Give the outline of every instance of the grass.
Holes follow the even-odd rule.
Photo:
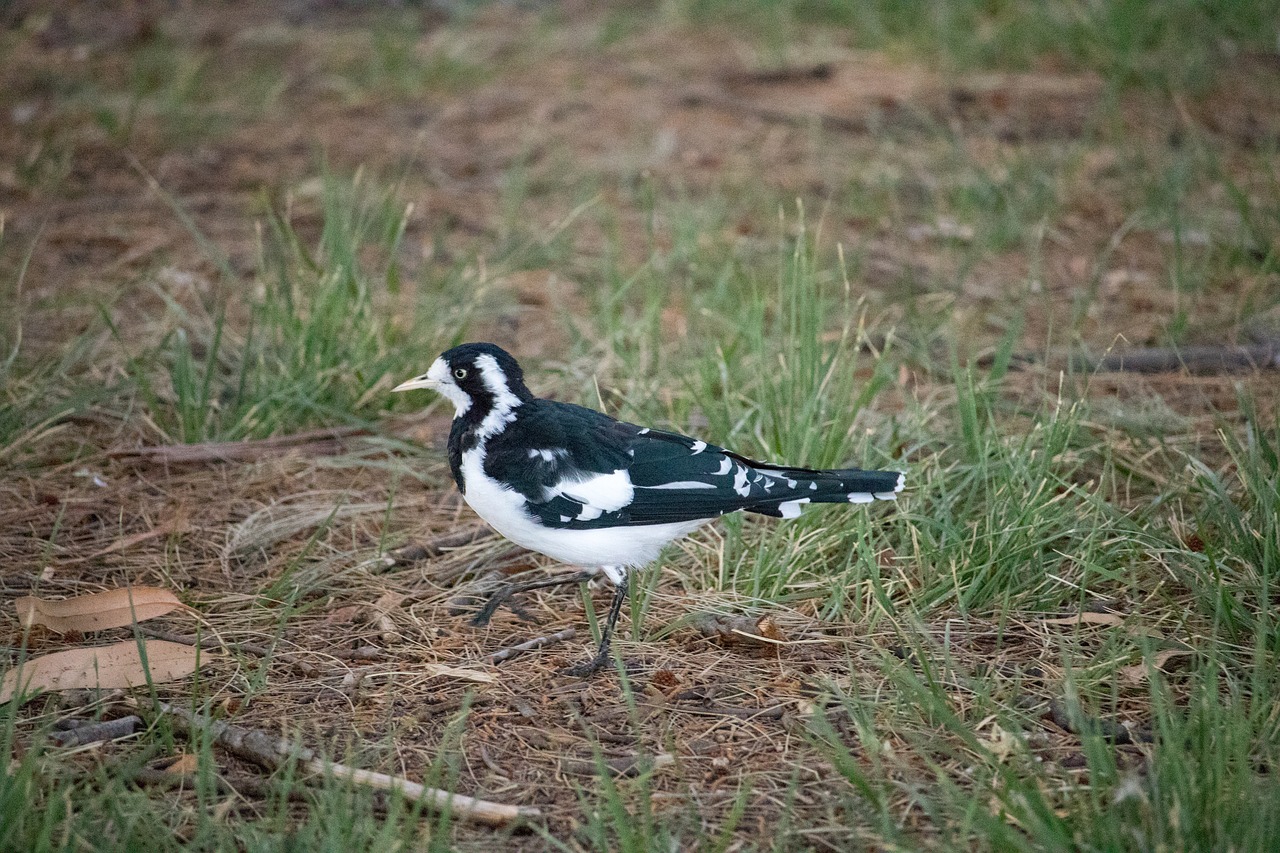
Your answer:
[[[735,48],[783,64],[824,51],[867,49],[944,68],[1095,71],[1110,87],[1075,139],[1000,143],[939,125],[902,139],[767,128],[746,147],[777,153],[734,172],[735,141],[678,124],[677,151],[726,153],[719,166],[653,158],[651,133],[609,150],[590,132],[538,135],[593,105],[605,66],[582,65],[539,120],[462,124],[460,113],[531,96],[519,86],[602,45],[633,82],[657,75],[651,40],[721,34],[722,2],[664,2],[656,25],[622,9],[578,25],[551,13],[520,19],[536,37],[503,45],[517,11],[473,9],[437,27],[404,12],[353,29],[261,30],[214,48],[165,35],[112,60],[96,80],[62,70],[50,84],[57,120],[34,128],[7,184],[58,211],[44,231],[0,230],[0,395],[4,592],[65,595],[132,582],[174,586],[231,649],[190,682],[151,687],[160,696],[308,744],[349,763],[496,800],[547,805],[547,821],[496,832],[338,781],[248,770],[205,739],[184,740],[159,721],[134,738],[92,749],[54,747],[49,735],[63,720],[116,714],[114,698],[52,695],[0,711],[0,849],[694,849],[1267,850],[1280,828],[1280,666],[1280,436],[1271,378],[1115,377],[1027,366],[1062,347],[1239,339],[1246,319],[1275,307],[1277,188],[1273,141],[1252,148],[1193,125],[1175,143],[1125,114],[1194,100],[1230,78],[1232,54],[1273,49],[1275,3],[935,3],[736,3]],[[384,572],[388,548],[469,523],[448,504],[439,419],[386,392],[454,342],[492,334],[522,355],[535,390],[704,437],[756,457],[907,470],[909,489],[895,506],[818,508],[789,523],[735,516],[684,541],[637,579],[610,675],[581,686],[555,674],[585,651],[575,643],[495,669],[482,656],[542,629],[500,615],[485,632],[464,627],[455,600],[504,553],[493,541],[460,548],[408,571]],[[346,169],[340,150],[305,156],[218,221],[175,189],[156,196],[165,227],[182,238],[131,267],[91,261],[102,283],[62,261],[81,153],[96,132],[148,162],[193,136],[217,146],[275,109],[302,123],[318,101],[328,121],[352,106],[359,131],[376,105],[425,103],[476,136],[420,141]],[[111,454],[141,444],[239,441],[343,424],[375,433],[345,453],[183,469],[120,460]],[[702,611],[770,615],[789,641],[769,654],[693,637],[689,615]],[[553,595],[528,605],[541,620],[589,639],[602,600]],[[503,283],[514,273],[546,273],[576,283],[581,299],[547,306]],[[132,778],[182,750],[199,768],[180,792],[141,787]],[[4,615],[10,660],[87,640],[24,631]],[[277,52],[321,72],[300,95]],[[433,663],[500,675],[497,685],[431,673]],[[237,73],[215,60],[235,53],[255,58]],[[1131,727],[1131,744],[1106,733],[1117,720]],[[146,538],[160,520],[176,518],[172,534]],[[360,663],[350,653],[372,645],[383,657]]]
[[[701,25],[733,21],[781,53],[798,42],[806,26],[822,27],[859,48],[881,50],[947,64],[958,70],[998,68],[1029,69],[1053,60],[1096,72],[1118,86],[1198,88],[1209,86],[1224,55],[1239,49],[1272,50],[1279,7],[1272,1],[1221,6],[1189,0],[1152,4],[1129,0],[1108,3],[1013,0],[992,3],[981,0],[948,0],[923,11],[909,0],[875,0],[861,3],[844,0],[792,0],[726,4],[721,0],[684,0],[665,4],[671,17]],[[1214,33],[1221,41],[1202,38],[1205,33]]]

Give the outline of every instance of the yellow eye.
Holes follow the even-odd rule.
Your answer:
[[[459,367],[454,369],[453,375],[456,380],[461,380],[465,379],[468,374],[467,369]]]

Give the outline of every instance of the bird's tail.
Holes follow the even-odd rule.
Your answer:
[[[905,485],[905,474],[897,471],[873,471],[858,469],[810,470],[755,466],[755,471],[773,481],[774,488],[768,489],[768,499],[744,508],[748,511],[783,518],[793,518],[799,516],[804,505],[811,503],[869,503],[876,500],[894,500]]]

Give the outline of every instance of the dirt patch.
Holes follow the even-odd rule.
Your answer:
[[[41,10],[27,3],[4,7],[7,57],[0,75],[0,277],[22,284],[4,297],[21,306],[27,359],[51,358],[107,315],[121,339],[139,347],[169,333],[165,297],[194,308],[221,291],[258,286],[263,211],[277,209],[308,239],[323,231],[316,172],[366,169],[397,181],[400,201],[413,203],[401,248],[407,301],[418,282],[515,238],[554,232],[590,198],[609,208],[625,270],[676,244],[679,234],[636,188],[651,180],[670,201],[720,191],[729,210],[696,239],[754,256],[775,249],[779,208],[800,196],[823,222],[821,245],[858,247],[857,283],[887,324],[942,313],[963,355],[987,356],[1007,332],[1011,304],[1027,306],[1017,349],[1038,356],[1047,346],[1239,341],[1246,309],[1275,300],[1274,245],[1225,239],[1243,228],[1228,204],[1214,205],[1221,221],[1174,223],[1135,216],[1132,151],[1115,141],[1128,134],[1148,143],[1149,167],[1192,136],[1223,145],[1222,168],[1245,194],[1261,182],[1250,153],[1276,145],[1280,76],[1270,59],[1243,57],[1216,93],[1194,102],[1147,93],[1109,92],[1091,75],[1042,72],[953,78],[877,55],[844,51],[777,64],[732,35],[664,28],[608,45],[586,11],[530,43],[537,17],[507,4],[491,6],[462,29],[421,12],[403,68],[368,53],[379,19],[338,4],[220,4],[178,9],[160,2]],[[883,684],[885,654],[916,666],[886,631],[850,616],[827,622],[810,600],[770,609],[784,643],[755,648],[706,637],[682,620],[691,612],[753,610],[756,603],[698,591],[696,557],[680,552],[669,561],[636,639],[625,628],[619,643],[633,695],[613,676],[583,682],[558,675],[591,645],[582,598],[566,590],[521,601],[533,625],[504,610],[486,630],[467,626],[468,604],[509,574],[548,564],[490,538],[458,545],[407,566],[387,567],[384,552],[476,524],[457,500],[440,457],[442,418],[389,421],[385,433],[437,451],[390,477],[386,444],[367,436],[254,459],[184,461],[128,453],[161,440],[155,425],[93,413],[49,427],[38,451],[6,465],[0,496],[0,577],[6,599],[33,591],[57,595],[145,583],[182,590],[220,641],[273,647],[271,661],[231,651],[207,671],[239,723],[288,733],[332,754],[360,754],[369,766],[419,779],[450,744],[456,715],[469,708],[460,746],[459,791],[544,808],[558,838],[581,830],[581,800],[600,770],[624,780],[652,770],[647,796],[658,816],[687,814],[690,798],[711,826],[732,814],[742,785],[752,786],[741,826],[766,838],[777,825],[841,827],[805,843],[843,849],[859,839],[850,786],[814,746],[810,721],[819,714],[858,763],[876,760],[855,719],[830,698],[833,686],[873,693]],[[585,309],[609,241],[599,221],[572,229],[570,260],[501,271],[483,280],[494,305],[470,331],[548,361],[596,332]],[[1046,704],[1059,654],[1038,625],[959,617],[925,629],[963,672],[986,672],[991,693],[1043,720],[1031,750],[1069,781],[1080,778],[1079,739],[1057,725]],[[1098,430],[1207,430],[1239,418],[1237,382],[1269,404],[1274,376],[1095,376],[1079,392],[1132,404]],[[578,638],[494,667],[487,654],[570,626]],[[1077,158],[1063,185],[1025,199],[1038,158]],[[884,400],[946,393],[923,358]],[[1009,380],[1010,394],[1039,402],[1050,382],[1027,372]],[[475,683],[423,668],[429,662],[498,674],[499,684]],[[902,795],[903,824],[928,836],[929,820]],[[1176,208],[1189,214],[1219,189],[1190,187]],[[102,381],[120,371],[121,349],[101,343]],[[1119,695],[1119,715],[1140,718],[1137,688]],[[31,651],[59,649],[69,639],[35,632]],[[464,828],[459,844],[488,850],[492,836]],[[935,773],[923,764],[899,780],[905,792]],[[687,334],[684,305],[666,314],[674,336]],[[974,231],[997,215],[1011,223],[1005,235]],[[6,644],[17,648],[23,635],[6,613]],[[982,738],[1001,737],[991,720],[972,720]],[[439,79],[424,83],[412,70],[431,61]],[[542,849],[540,837],[516,836],[514,849]],[[271,689],[248,688],[260,666]],[[891,734],[878,748],[906,750]]]

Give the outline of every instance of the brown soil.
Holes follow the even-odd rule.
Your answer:
[[[188,288],[213,288],[220,274],[165,196],[179,204],[240,273],[255,266],[255,222],[265,203],[295,197],[295,226],[316,228],[315,199],[306,192],[322,158],[331,170],[404,174],[401,198],[411,201],[406,278],[441,261],[432,246],[462,257],[503,237],[502,178],[521,163],[538,186],[520,216],[549,230],[580,202],[565,163],[617,211],[634,263],[645,255],[644,215],[625,188],[641,172],[692,198],[709,187],[751,187],[764,198],[804,198],[815,215],[840,192],[837,163],[877,161],[882,146],[904,146],[925,194],[933,158],[953,144],[995,168],[1011,152],[1080,137],[1101,121],[1103,86],[1095,77],[1045,71],[1016,75],[946,75],[872,54],[798,49],[780,66],[733,34],[658,27],[599,48],[596,12],[572,5],[531,45],[536,16],[503,3],[484,12],[458,36],[439,21],[423,37],[460,39],[454,50],[486,73],[463,84],[397,93],[392,86],[351,87],[331,71],[366,51],[371,18],[339,3],[61,4],[45,9],[21,1],[0,11],[11,45],[0,70],[0,275],[11,281],[32,246],[20,293],[28,356],[53,355],[107,311],[127,339],[146,340],[165,305],[141,280],[165,268]],[[847,783],[807,745],[805,717],[817,707],[852,744],[858,729],[838,707],[820,708],[831,684],[874,692],[890,636],[854,622],[826,623],[808,602],[773,611],[785,645],[726,644],[685,626],[680,617],[699,610],[738,611],[748,603],[690,586],[682,574],[715,536],[670,558],[638,641],[624,622],[620,644],[638,704],[630,708],[618,678],[567,679],[556,673],[590,646],[581,598],[565,589],[526,599],[535,626],[503,610],[488,629],[471,629],[456,600],[474,586],[477,564],[510,572],[543,562],[487,539],[404,568],[372,567],[381,546],[426,540],[477,522],[454,498],[438,456],[425,464],[421,482],[391,482],[376,462],[384,451],[357,436],[337,458],[308,453],[251,461],[180,463],[117,454],[156,439],[143,425],[88,418],[64,425],[46,444],[47,464],[7,469],[0,490],[0,580],[5,595],[67,595],[143,582],[183,590],[223,641],[278,645],[266,688],[241,701],[257,658],[231,655],[214,662],[205,678],[238,723],[284,733],[378,769],[420,779],[436,758],[449,723],[471,695],[457,788],[466,793],[546,809],[552,834],[568,839],[582,816],[575,789],[595,790],[592,744],[628,773],[635,755],[674,755],[651,779],[653,810],[684,815],[693,801],[709,827],[720,826],[744,783],[753,786],[742,829],[764,839],[778,825],[819,827],[805,844],[844,849],[858,838],[858,816],[846,814]],[[1029,314],[1024,349],[1041,352],[1085,286],[1101,293],[1081,332],[1093,347],[1162,342],[1177,309],[1196,318],[1190,340],[1241,340],[1240,296],[1277,286],[1248,267],[1210,291],[1179,296],[1165,286],[1171,248],[1159,228],[1134,231],[1097,270],[1095,258],[1128,226],[1126,163],[1104,142],[1090,153],[1034,260],[1022,246],[988,256],[950,292],[924,294],[954,313],[956,338],[987,347],[999,336],[989,317],[1039,266],[1041,306]],[[1222,146],[1227,166],[1280,135],[1278,71],[1244,59],[1203,102],[1124,93],[1123,130],[1158,147],[1193,131]],[[824,240],[868,247],[861,285],[885,316],[957,267],[964,228],[928,220],[914,233],[851,216],[824,223]],[[994,695],[1041,697],[1060,660],[1040,627],[971,620],[942,625],[956,666],[989,671]],[[213,106],[190,128],[178,110],[137,114],[128,132],[112,127],[100,110],[127,114],[128,61],[158,40],[212,63]],[[581,282],[535,270],[504,279],[508,314],[482,319],[486,335],[532,356],[555,355],[565,333],[547,305],[571,302]],[[1241,380],[1265,401],[1273,377],[1101,377],[1090,392],[1160,401],[1207,428],[1233,413]],[[578,639],[493,667],[483,657],[502,647],[576,625]],[[1035,752],[1078,776],[1078,739],[1046,721]],[[278,67],[278,86],[251,108],[234,91],[254,65]],[[757,205],[718,241],[765,239],[778,227]],[[429,673],[427,662],[498,674],[496,685]],[[392,427],[438,448],[441,424],[414,422]],[[582,258],[602,252],[602,236],[583,226],[573,246]],[[308,539],[342,494],[348,504],[317,543]],[[489,850],[488,830],[459,828],[461,846]],[[165,524],[174,530],[113,552],[111,545]],[[69,638],[35,632],[33,652],[64,648]],[[0,627],[13,647],[22,635],[10,612]],[[299,610],[274,601],[305,589]],[[515,847],[542,848],[538,836],[517,835]],[[374,647],[376,659],[352,661],[351,651]],[[169,616],[167,628],[191,632],[190,623]],[[908,827],[927,819],[905,807]]]

